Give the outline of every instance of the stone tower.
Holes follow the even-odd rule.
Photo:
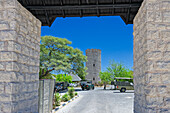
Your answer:
[[[96,84],[99,82],[97,81],[101,81],[99,75],[99,74],[101,70],[101,50],[99,49],[87,49],[86,52],[87,60],[88,60],[86,64],[87,69],[88,68],[87,72],[88,74],[86,76],[86,80],[92,80],[93,83]]]

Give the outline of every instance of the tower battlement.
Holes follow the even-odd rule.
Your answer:
[[[90,52],[97,52],[101,53],[101,50],[99,49],[87,49],[86,52],[86,54]]]

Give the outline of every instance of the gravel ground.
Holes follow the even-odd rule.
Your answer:
[[[119,91],[113,90],[104,90],[101,88],[95,88],[95,90],[85,91],[81,91],[81,89],[80,88],[76,88],[76,90],[80,96],[79,98],[70,103],[64,107],[62,108],[58,111],[55,113],[133,113],[133,107],[134,95],[133,91],[128,91],[125,93],[120,93]]]

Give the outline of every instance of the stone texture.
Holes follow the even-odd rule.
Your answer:
[[[54,88],[55,84],[55,80],[45,79],[47,80],[40,80],[39,85],[39,113],[51,113],[51,112],[53,108],[53,100],[52,102],[53,98]]]
[[[21,6],[17,0],[0,0],[0,113],[38,113],[38,98],[39,76],[39,64],[40,40],[41,26],[41,22],[38,20],[28,11],[22,6]]]
[[[87,49],[86,52],[87,59],[88,61],[87,60],[86,67],[88,68],[87,73],[88,73],[86,77],[87,80],[92,80],[93,83],[96,84],[100,81],[101,81],[99,75],[99,74],[101,71],[101,50],[97,49]]]
[[[170,0],[144,0],[144,1],[137,14],[134,20],[134,83],[135,93],[134,112],[137,113],[169,113],[170,111],[169,99],[170,91],[170,48],[169,50],[170,46],[169,47],[170,41]]]

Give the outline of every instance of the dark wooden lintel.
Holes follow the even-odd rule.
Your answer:
[[[132,3],[130,4],[115,4],[101,5],[71,5],[57,6],[26,6],[27,9],[34,10],[56,10],[61,9],[65,10],[76,9],[98,9],[96,8],[102,9],[106,9],[121,8],[133,8],[131,7],[136,8],[138,8],[142,5],[139,3]]]

